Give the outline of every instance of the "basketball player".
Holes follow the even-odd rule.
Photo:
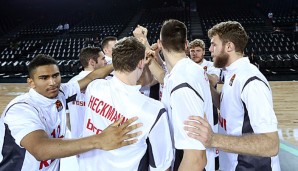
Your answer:
[[[195,39],[189,43],[189,47],[190,57],[193,61],[203,67],[203,68],[207,73],[210,79],[208,80],[215,80],[216,82],[217,83],[218,81],[221,70],[219,68],[215,68],[213,64],[213,62],[205,60],[204,58],[205,52],[205,44],[203,40],[199,39]],[[213,125],[213,131],[217,133],[218,131],[218,112],[216,107],[214,105],[213,107],[213,116],[214,120]],[[216,150],[215,159],[215,170],[217,170],[219,169],[219,165],[218,150]],[[216,84],[214,84],[215,86],[214,85],[215,90],[217,88],[217,84]]]
[[[122,116],[125,120],[135,115],[139,117],[139,120],[143,123],[142,134],[138,139],[137,143],[133,145],[109,151],[98,150],[94,150],[81,154],[79,160],[80,170],[89,171],[125,170],[129,171],[136,170],[159,170],[157,171],[167,170],[171,165],[173,156],[172,145],[168,123],[167,114],[161,102],[152,99],[140,93],[139,90],[141,86],[136,84],[142,73],[145,63],[145,46],[139,42],[135,37],[127,37],[118,41],[113,49],[113,64],[115,71],[114,77],[110,80],[96,80],[92,81],[86,90],[86,111],[84,125],[83,136],[90,136],[98,134],[103,130],[118,117]]]
[[[108,64],[112,64],[112,49],[117,41],[117,38],[113,36],[108,36],[104,38],[103,39],[101,43],[101,46],[105,55],[105,57],[107,61]]]
[[[100,48],[96,47],[87,47],[82,49],[81,49],[79,57],[82,66],[83,66],[84,70],[70,80],[68,82],[72,82],[80,80],[94,70],[102,67],[108,64],[103,53]],[[70,114],[70,118],[71,132],[72,138],[77,138],[81,137],[83,127],[85,108],[85,94],[86,93],[82,92],[78,94],[77,94],[70,99],[71,102],[68,103],[69,112]]]
[[[31,88],[28,93],[19,96],[12,100],[5,109],[1,117],[5,124],[6,131],[2,151],[3,159],[0,165],[0,171],[6,171],[10,170],[17,171],[40,170],[45,171],[59,171],[60,158],[74,155],[94,149],[111,150],[137,142],[136,139],[132,139],[141,133],[126,134],[131,130],[138,128],[142,124],[129,125],[138,118],[131,119],[120,126],[118,125],[123,122],[122,118],[111,125],[99,135],[95,135],[79,139],[64,139],[66,131],[66,112],[65,114],[66,99],[78,93],[87,86],[87,84],[96,78],[103,78],[114,69],[110,65],[94,71],[80,81],[66,84],[61,84],[61,77],[57,63],[53,58],[46,55],[37,55],[30,63],[28,67],[29,77],[27,80]]]
[[[247,57],[243,57],[244,49],[248,41],[248,37],[244,29],[241,24],[235,21],[228,21],[217,24],[208,31],[208,35],[211,40],[211,45],[209,49],[213,58],[215,67],[221,68],[225,68],[225,80],[220,94],[214,89],[212,89],[213,101],[216,106],[220,108],[219,129],[219,133],[214,133],[206,120],[198,116],[189,118],[195,120],[195,122],[186,122],[187,125],[195,126],[195,128],[185,127],[190,136],[204,143],[205,147],[214,147],[219,149],[220,170],[270,170],[279,171],[280,167],[277,153],[279,149],[279,140],[277,130],[277,120],[273,109],[272,94],[270,86],[263,74],[253,65],[252,65]]]
[[[165,105],[168,112],[176,151],[175,158],[174,170],[203,170],[205,167],[207,162],[206,155],[206,150],[203,144],[188,137],[183,128],[184,128],[183,122],[191,115],[198,115],[203,116],[205,112],[209,121],[213,124],[212,102],[208,78],[203,68],[199,66],[186,56],[185,50],[188,45],[187,42],[187,29],[184,23],[172,19],[164,22],[161,29],[159,45],[162,49],[162,52],[164,56],[168,73],[165,77],[163,90],[162,101]],[[214,170],[214,151],[207,151],[208,163],[207,168],[212,167],[211,171]]]

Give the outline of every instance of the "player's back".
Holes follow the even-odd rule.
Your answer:
[[[150,158],[152,168],[156,167],[158,170],[162,170],[166,169],[170,166],[172,158],[172,147],[168,124],[167,116],[162,103],[144,96],[139,92],[140,86],[129,86],[120,81],[117,77],[114,77],[110,80],[95,80],[89,85],[86,91],[86,111],[84,125],[83,136],[98,134],[121,116],[126,120],[135,116],[139,117],[138,122],[144,123],[141,128],[142,134],[138,138],[138,142],[132,145],[109,151],[95,150],[85,153],[80,156],[80,170],[137,170],[141,167],[148,169],[149,161]],[[151,153],[146,153],[147,147],[151,149]]]

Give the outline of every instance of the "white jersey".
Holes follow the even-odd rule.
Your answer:
[[[21,147],[20,143],[23,138],[30,133],[37,130],[43,130],[52,138],[64,138],[66,131],[66,116],[65,111],[66,103],[66,99],[74,94],[78,93],[80,90],[78,83],[73,83],[71,84],[62,84],[58,96],[52,99],[47,98],[38,93],[34,89],[30,89],[28,93],[19,96],[12,100],[8,105],[1,116],[7,126],[5,132],[5,137],[2,152],[3,156],[3,160],[0,164],[0,171],[7,171],[11,170],[16,171],[34,171],[38,170],[45,171],[58,171],[59,167],[60,159],[56,159],[41,161],[37,161],[25,148]]]
[[[222,70],[219,68],[214,67],[214,63],[210,61],[208,61],[204,59],[203,60],[201,64],[200,64],[207,73],[207,74],[211,75],[215,75],[219,78],[220,78],[220,74]],[[217,106],[216,108],[213,104],[213,132],[218,133],[218,111]],[[216,148],[215,150],[215,157],[218,157],[219,156],[219,152]],[[214,87],[217,88],[217,85]],[[218,160],[217,161],[218,163]]]
[[[184,58],[176,63],[171,72],[165,76],[162,99],[162,101],[165,105],[169,116],[171,128],[173,135],[174,142],[175,148],[181,150],[186,149],[205,150],[205,148],[201,142],[189,137],[184,129],[184,121],[188,119],[189,116],[200,116],[204,118],[205,113],[211,125],[213,122],[213,116],[212,101],[208,78],[205,72],[202,67],[198,65],[188,58]],[[215,170],[214,167],[215,166],[214,161],[215,150],[212,148],[206,150],[207,158],[207,163],[206,170]]]
[[[222,69],[218,68],[214,67],[214,66],[213,62],[205,60],[205,59],[202,60],[204,61],[200,64],[207,73],[207,74],[212,75],[216,75],[219,79],[221,70]],[[213,107],[213,111],[214,121],[213,126],[214,124],[213,131],[217,133],[218,131],[218,114],[217,109],[214,105]],[[216,86],[215,88],[217,88]]]
[[[112,57],[105,55],[105,59],[107,62],[107,64],[112,64]]]
[[[79,159],[80,171],[93,171],[122,170],[126,171],[149,170],[161,170],[165,170],[170,167],[173,156],[173,151],[169,128],[167,115],[162,103],[143,95],[139,92],[140,86],[130,86],[123,83],[115,76],[110,80],[95,80],[89,84],[86,90],[86,111],[84,123],[83,137],[98,134],[112,123],[122,116],[124,116],[125,121],[134,116],[138,116],[139,120],[144,125],[140,128],[143,134],[138,137],[138,142],[134,144],[117,149],[108,151],[100,150],[94,150],[81,154]]]
[[[256,134],[273,132],[277,131],[277,120],[273,109],[272,94],[270,86],[268,82],[264,76],[254,65],[250,64],[249,59],[245,57],[235,60],[229,67],[226,67],[225,80],[222,90],[221,96],[219,126],[219,133],[224,134],[238,136],[248,133],[252,133]],[[220,151],[219,155],[220,161],[220,170],[226,171],[235,170],[268,170],[279,171],[280,169],[278,156],[272,157],[260,157],[230,153]]]
[[[215,75],[219,77],[220,75],[220,68],[218,68],[214,67],[214,65],[212,61],[208,61],[204,59],[203,58],[203,62],[199,65],[201,65],[206,72],[207,70],[207,74],[211,75]]]
[[[105,59],[107,62],[107,64],[112,64],[112,57],[110,57],[106,55],[105,54]],[[109,80],[110,79],[114,76],[114,71],[112,71],[105,79]]]
[[[150,95],[150,87],[148,86],[143,86],[140,88],[140,92],[146,96],[149,97]]]
[[[67,103],[70,115],[71,135],[72,138],[78,138],[82,136],[83,125],[84,121],[85,105],[85,92],[80,92],[82,93],[76,94],[71,98],[69,100],[71,101]],[[92,71],[81,71],[81,72],[70,80],[68,81],[71,82],[76,82],[82,79],[90,73]]]
[[[0,164],[3,159],[2,151],[4,142],[5,132],[6,128],[5,130],[5,126],[1,118],[0,121],[0,151],[1,149],[0,158]]]

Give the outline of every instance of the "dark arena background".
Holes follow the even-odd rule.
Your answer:
[[[88,46],[99,46],[102,39],[107,36],[114,36],[119,39],[123,37],[130,36],[137,25],[142,25],[148,29],[148,40],[151,45],[158,40],[161,26],[164,20],[171,19],[177,19],[184,22],[188,28],[188,40],[191,41],[197,38],[203,39],[206,44],[206,51],[205,58],[212,61],[209,50],[210,42],[206,32],[214,25],[223,21],[234,20],[241,23],[249,35],[249,42],[245,49],[245,56],[249,57],[252,63],[257,66],[270,82],[273,91],[274,107],[279,123],[279,134],[281,141],[279,154],[282,170],[287,171],[298,170],[298,106],[298,26],[298,0],[163,0],[0,0],[0,93],[2,101],[1,112],[10,100],[17,95],[27,91],[24,87],[27,77],[27,64],[38,54],[47,54],[55,58],[58,62],[62,77],[62,82],[66,82],[82,70],[78,56],[81,49]],[[69,28],[64,29],[65,24],[68,24]],[[58,26],[62,24],[62,30]]]

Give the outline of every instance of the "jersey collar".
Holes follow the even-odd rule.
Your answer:
[[[42,106],[48,106],[52,104],[55,104],[57,100],[57,98],[55,98],[51,99],[44,96],[35,91],[32,87],[29,91],[29,93],[32,99],[33,98],[36,102],[36,103]]]
[[[134,86],[128,85],[124,83],[118,78],[116,78],[118,77],[114,75],[114,77],[110,80],[112,81],[114,86],[119,88],[121,90],[125,90],[129,92],[133,91],[131,92],[138,91],[138,93],[141,87],[141,85],[132,85]]]
[[[241,68],[241,67],[250,63],[249,59],[246,57],[242,57],[240,58],[235,61],[229,66],[225,68],[228,72],[236,70],[237,68]]]

